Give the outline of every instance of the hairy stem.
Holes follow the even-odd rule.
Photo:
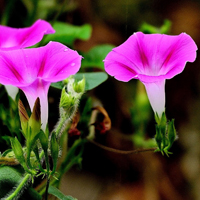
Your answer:
[[[15,198],[13,197],[16,197],[20,192],[23,188],[31,176],[30,174],[26,174],[26,175],[23,179],[22,181],[18,186],[14,192],[7,198],[5,199],[7,200],[11,200]]]

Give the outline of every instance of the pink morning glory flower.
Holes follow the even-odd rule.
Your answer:
[[[38,96],[40,98],[41,108],[41,113],[42,129],[45,130],[48,118],[48,102],[47,95],[51,82],[57,82],[63,80],[69,76],[75,74],[79,70],[81,63],[82,58],[76,51],[72,50],[60,43],[56,42],[49,42],[46,46],[37,48],[21,49],[12,50],[4,51],[0,51],[0,83],[4,85],[12,85],[17,87],[21,89],[25,94],[28,100],[31,109],[33,109],[34,103]]]
[[[181,33],[180,35],[174,36],[167,35],[163,34],[144,34],[141,32],[137,32],[130,36],[124,43],[117,47],[112,50],[106,57],[104,61],[105,69],[106,72],[117,79],[126,82],[132,79],[139,79],[144,85],[146,89],[149,100],[154,112],[161,116],[165,109],[165,80],[173,78],[176,75],[182,72],[187,62],[194,62],[196,58],[197,47],[195,43],[191,37],[185,33]]]
[[[0,49],[2,50],[6,50],[17,49],[22,48],[29,47],[36,44],[37,43],[42,39],[45,34],[51,34],[55,33],[55,31],[49,23],[43,20],[40,19],[36,21],[32,26],[24,28],[14,28],[1,25],[0,26]]]
[[[42,41],[41,40],[45,34],[51,34],[55,33],[55,31],[49,23],[43,20],[39,19],[32,26],[24,28],[14,28],[1,25],[0,26],[0,50],[10,50],[28,47],[34,45],[40,41]],[[18,88],[14,87],[10,85],[5,86],[5,87],[10,97],[11,96],[14,100],[18,92]]]

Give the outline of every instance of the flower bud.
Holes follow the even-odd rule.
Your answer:
[[[83,79],[77,82],[76,80],[73,84],[73,88],[76,93],[83,93],[85,90],[85,83],[86,85],[85,76]]]
[[[69,109],[74,106],[76,100],[73,96],[73,95],[70,94],[65,91],[65,86],[62,90],[60,102],[60,107],[64,108],[65,109]]]
[[[26,135],[26,134],[28,130],[28,125],[29,117],[21,100],[19,100],[18,105],[19,114],[21,125],[22,130],[24,135]]]
[[[29,125],[31,128],[31,136],[32,140],[40,131],[41,127],[41,115],[40,104],[40,100],[38,97],[35,102],[33,110],[31,116],[29,120]]]

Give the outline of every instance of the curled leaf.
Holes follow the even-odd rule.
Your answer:
[[[97,131],[101,133],[99,134],[103,134],[107,131],[111,129],[111,120],[107,112],[104,108],[100,106],[97,106],[93,108],[93,110],[97,110],[98,111],[103,115],[103,119],[98,119],[92,124],[90,125],[94,125],[96,130]]]

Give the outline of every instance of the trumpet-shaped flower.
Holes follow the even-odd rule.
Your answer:
[[[42,39],[45,34],[51,34],[55,33],[55,31],[49,23],[43,20],[40,19],[36,21],[32,26],[24,28],[14,28],[1,25],[0,26],[0,50],[6,50],[17,49],[22,48],[29,47],[36,44],[37,43]]]
[[[58,42],[49,42],[46,46],[37,48],[24,49],[20,49],[4,51],[0,51],[0,83],[4,85],[12,85],[17,87],[21,89],[25,94],[28,100],[30,106],[33,110],[34,103],[38,96],[40,98],[41,108],[41,119],[43,131],[45,128],[47,123],[48,117],[48,104],[47,95],[51,82],[57,82],[63,80],[69,76],[75,74],[79,70],[81,63],[81,57],[76,51],[72,50]]]
[[[32,26],[24,28],[14,28],[1,25],[0,26],[0,50],[5,50],[3,51],[9,50],[23,48],[28,47],[34,45],[40,41],[46,33],[47,34],[51,34],[55,33],[55,31],[49,23],[43,20],[39,19]],[[8,86],[5,86],[8,93],[14,100],[19,89],[15,87],[10,85],[6,85]]]
[[[165,109],[165,80],[170,79],[176,75],[182,72],[187,62],[193,62],[196,58],[196,53],[197,47],[195,43],[191,37],[185,33],[181,33],[180,35],[174,36],[167,35],[163,34],[144,34],[141,32],[137,32],[128,38],[124,43],[117,47],[112,50],[106,57],[104,61],[105,67],[105,71],[112,76],[119,80],[126,82],[132,79],[139,79],[144,85],[146,89],[149,100],[154,112],[161,116]]]

